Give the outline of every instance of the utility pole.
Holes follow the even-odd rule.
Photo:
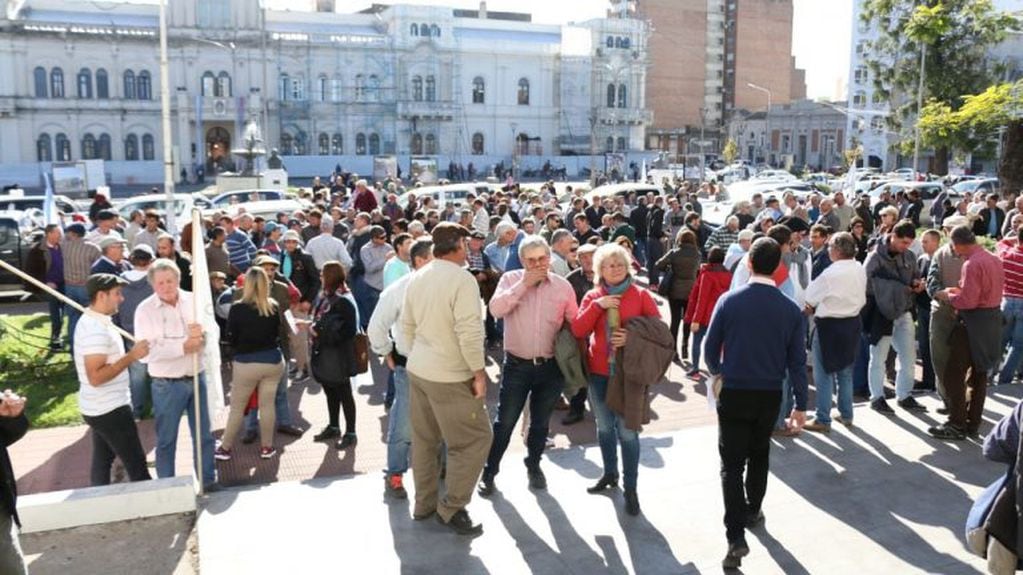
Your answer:
[[[166,0],[160,0],[159,9],[160,41],[160,72],[161,94],[161,107],[163,140],[164,182],[167,206],[166,211],[166,220],[168,232],[172,234],[176,233],[174,196],[175,186],[172,144],[170,104],[170,82],[169,77]]]
[[[921,43],[921,50],[919,80],[918,86],[917,103],[917,119],[915,128],[914,147],[913,170],[913,177],[914,181],[918,178],[919,168],[918,163],[919,159],[920,139],[919,119],[922,111],[925,73],[925,68],[927,48],[927,43]]]

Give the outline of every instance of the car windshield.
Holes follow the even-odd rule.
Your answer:
[[[981,180],[968,180],[957,183],[953,186],[953,190],[959,193],[972,192],[981,184]]]
[[[215,207],[220,207],[242,203],[256,201],[279,200],[284,199],[281,192],[277,191],[244,191],[225,193],[215,198],[212,202]]]
[[[166,206],[166,199],[154,199],[148,200],[137,201],[122,205],[119,210],[123,217],[128,218],[131,212],[135,210],[147,211],[148,210],[154,210],[160,213],[164,213]],[[175,200],[174,204],[175,208],[175,212],[178,216],[183,213],[186,207],[185,201],[180,200]]]

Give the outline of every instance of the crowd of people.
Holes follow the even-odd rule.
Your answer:
[[[717,404],[729,566],[738,566],[749,551],[743,532],[762,523],[771,438],[830,431],[834,421],[852,427],[857,396],[878,413],[924,412],[913,391],[937,390],[948,422],[928,430],[936,439],[959,440],[978,432],[989,377],[1008,384],[1017,376],[1023,351],[1023,199],[988,197],[932,213],[936,228],[918,232],[923,205],[915,192],[871,206],[868,195],[848,202],[843,194],[769,197],[739,203],[720,228],[702,222],[703,203],[718,196],[716,185],[663,181],[663,194],[598,197],[549,182],[532,191],[516,185],[439,208],[434,199],[390,181],[375,184],[344,174],[307,192],[310,208],[266,218],[240,212],[204,218],[205,245],[192,245],[190,223],[175,236],[157,211],[134,214],[125,223],[110,208],[96,209],[90,225],[49,226],[30,258],[27,272],[89,310],[84,315],[49,295],[53,350],[70,350],[81,384],[79,404],[93,437],[92,484],[108,484],[116,457],[132,481],[150,478],[135,421],[153,415],[156,429],[156,476],[171,477],[181,415],[202,443],[202,480],[207,491],[218,489],[216,464],[258,439],[260,458],[276,457],[275,433],[302,436],[288,401],[288,383],[309,379],[323,388],[329,423],[313,437],[340,450],[356,449],[357,404],[351,380],[365,371],[370,350],[387,366],[387,496],[408,498],[403,476],[412,468],[415,486],[414,520],[434,517],[461,535],[483,533],[466,511],[472,496],[495,494],[501,462],[519,421],[524,418],[528,487],[547,488],[541,464],[554,411],[563,408],[565,426],[586,421],[587,400],[595,422],[604,471],[590,493],[622,487],[626,513],[641,514],[638,492],[639,432],[648,420],[648,392],[675,361],[694,381],[706,379]],[[230,361],[230,412],[221,438],[214,441],[207,404],[193,398],[194,353],[215,344]],[[199,249],[205,256],[222,341],[210,341],[194,319],[190,258]],[[503,348],[496,418],[487,413],[485,355]],[[813,417],[806,419],[809,380],[816,388]],[[996,254],[981,247],[978,235],[997,239]],[[199,396],[206,396],[200,363]],[[894,372],[894,392],[884,385]],[[919,358],[924,377],[914,377]]]

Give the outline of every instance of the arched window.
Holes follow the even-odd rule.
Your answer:
[[[427,102],[436,102],[436,84],[435,77],[432,75],[426,77],[426,96],[425,98]]]
[[[481,77],[478,76],[474,78],[472,88],[472,103],[477,104],[481,104],[485,103],[485,80]]]
[[[423,139],[422,134],[417,132],[412,134],[410,144],[410,154],[419,155],[423,154]]]
[[[212,97],[216,95],[216,79],[213,73],[208,71],[203,74],[201,81],[201,94],[205,97]]]
[[[294,140],[293,136],[289,133],[283,132],[280,138],[280,154],[286,156],[293,155],[294,151]]]
[[[292,99],[296,101],[303,101],[306,99],[305,90],[304,76],[300,74],[292,79],[291,92]]]
[[[425,37],[429,37],[430,35],[430,28],[428,23],[421,23],[420,26],[420,35]]]
[[[109,99],[109,89],[108,74],[106,70],[102,68],[98,68],[95,75],[96,83],[96,97],[99,99]]]
[[[419,28],[418,24],[414,23],[410,25],[410,34],[413,36],[419,36]]]
[[[611,35],[606,37],[605,46],[608,48],[613,48],[614,46],[614,39]]]
[[[142,138],[142,148],[143,160],[150,161],[155,160],[155,150],[154,139],[151,134],[145,134]]]
[[[376,133],[371,133],[369,136],[369,153],[372,155],[376,155],[380,154],[380,136]]]
[[[615,37],[614,41],[614,45],[617,49],[622,47],[622,38],[620,37]]]
[[[435,24],[433,24],[430,28],[430,35],[433,37],[439,37],[441,36],[441,32],[439,26]]]
[[[34,70],[34,93],[36,98],[48,98],[47,79],[47,71],[42,67],[36,67]]]
[[[320,133],[318,137],[318,151],[319,155],[330,155],[330,136],[326,133]]]
[[[484,155],[484,134],[477,132],[472,135],[471,149],[473,155]]]
[[[631,44],[630,38],[626,37],[622,39],[622,48],[627,49],[629,49]]]
[[[413,77],[412,82],[412,99],[417,102],[423,100],[423,81],[422,77],[417,75]]]
[[[355,97],[356,101],[363,101],[365,96],[365,79],[362,74],[358,74],[355,78]]]
[[[57,133],[55,140],[55,149],[57,161],[71,161],[71,146],[70,141],[64,133]]]
[[[616,92],[615,85],[612,83],[607,84],[606,104],[608,108],[612,108],[615,106],[616,98]]]
[[[618,151],[626,151],[628,148],[626,140],[626,138],[621,136],[617,138]]]
[[[152,87],[151,76],[149,72],[144,70],[138,74],[137,83],[137,96],[139,100],[152,100]]]
[[[430,155],[437,155],[437,145],[436,138],[434,134],[431,133],[426,135],[425,142],[425,154]]]
[[[82,159],[84,160],[97,159],[96,152],[96,142],[95,137],[91,134],[86,134],[82,140]]]
[[[340,76],[335,75],[331,81],[331,101],[336,102],[340,102],[342,98],[342,81]]]
[[[517,97],[518,105],[529,105],[530,101],[530,85],[528,79],[524,78],[521,78],[518,83],[518,92]]]
[[[620,84],[618,88],[618,108],[627,108],[627,88],[625,84]]]
[[[366,138],[365,134],[360,132],[356,136],[356,155],[366,155]]]
[[[605,152],[610,152],[614,151],[614,138],[610,136],[606,139]]]
[[[308,137],[305,132],[299,131],[295,138],[295,155],[304,155],[308,154]]]
[[[343,155],[343,137],[341,133],[334,133],[332,139],[332,146],[331,150],[333,155]]]
[[[367,96],[369,101],[380,101],[380,81],[378,76],[374,74],[369,77],[367,88]]]
[[[134,134],[129,134],[125,140],[125,160],[130,161],[136,161],[139,159],[138,140],[137,136]]]
[[[105,133],[100,135],[98,140],[96,153],[98,158],[103,160],[110,161],[112,157],[111,154],[111,139],[109,135]]]
[[[525,155],[529,154],[529,139],[528,135],[524,133],[520,133],[516,138],[516,145],[517,153],[521,155]]]
[[[87,68],[82,68],[77,75],[77,95],[79,99],[92,99],[92,76],[91,71]]]
[[[136,78],[134,72],[130,70],[126,70],[123,75],[123,98],[126,99],[132,100],[136,99]]]
[[[279,78],[279,100],[283,101],[287,101],[289,99],[290,77],[286,74],[281,74]]]
[[[50,77],[50,94],[52,98],[64,98],[64,80],[62,68],[56,67],[51,70]]]
[[[37,140],[37,161],[42,162],[48,162],[52,161],[52,155],[51,140],[49,134],[41,134]]]
[[[321,75],[318,77],[317,90],[317,100],[321,102],[327,101],[328,97],[328,79],[326,75]]]
[[[232,85],[231,78],[228,72],[223,71],[218,74],[217,81],[217,95],[223,97],[232,97]]]

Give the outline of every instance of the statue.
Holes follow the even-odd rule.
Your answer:
[[[267,165],[268,169],[275,170],[283,169],[283,163],[281,159],[278,154],[278,149],[272,149],[271,154],[267,161]]]

